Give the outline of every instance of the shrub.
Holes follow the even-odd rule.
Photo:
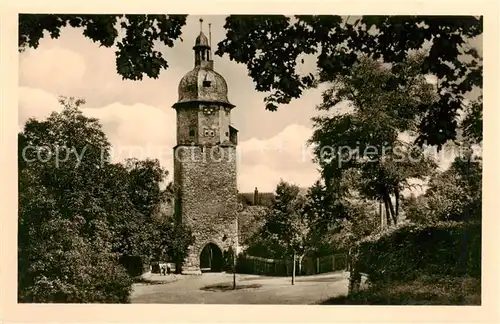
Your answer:
[[[113,254],[105,251],[103,242],[97,238],[92,242],[77,235],[77,226],[72,222],[65,220],[51,220],[41,225],[34,234],[41,243],[27,242],[22,242],[19,252],[18,273],[18,302],[51,303],[125,303],[129,301],[132,284],[132,279],[118,262],[117,257]],[[46,237],[52,236],[51,241]]]
[[[402,282],[394,282],[376,285],[364,290],[361,290],[346,296],[339,296],[324,301],[320,304],[331,305],[414,305],[481,305],[481,284],[480,279],[468,277],[453,277],[440,275],[431,277],[427,276],[421,276],[415,280]]]
[[[374,283],[387,281],[402,280],[412,280],[423,274],[428,275],[438,274],[440,275],[481,277],[481,223],[453,222],[440,222],[429,225],[420,225],[409,223],[403,224],[399,226],[366,238],[358,242],[356,247],[355,262],[356,272],[367,273],[370,282]]]
[[[139,276],[141,275],[149,270],[149,263],[147,258],[142,256],[132,256],[124,255],[119,258],[119,262],[126,270],[129,275],[133,277]]]

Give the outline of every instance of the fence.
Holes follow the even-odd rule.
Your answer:
[[[265,275],[274,276],[291,276],[293,269],[293,261],[289,260],[278,260],[262,258],[245,255],[240,255],[237,260],[236,269],[238,273]],[[318,257],[304,257],[300,260],[296,260],[296,275],[311,275],[347,269],[348,263],[348,258],[346,254],[335,254],[331,255]]]

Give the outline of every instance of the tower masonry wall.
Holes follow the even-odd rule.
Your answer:
[[[184,263],[183,272],[199,271],[200,263],[200,254],[204,246],[209,243],[214,243],[224,252],[232,246],[236,249],[238,245],[237,196],[236,146],[177,146],[174,150],[174,181],[179,191],[178,208],[183,222],[187,223],[191,227],[196,241],[190,248],[189,255]]]
[[[177,144],[188,144],[198,141],[198,114],[199,108],[195,107],[190,108],[185,108],[177,112]],[[192,129],[194,136],[189,135]]]

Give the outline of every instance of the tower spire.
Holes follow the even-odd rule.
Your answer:
[[[204,31],[203,30],[203,19],[201,18],[199,19],[200,25],[200,32]]]
[[[210,49],[209,56],[209,60],[212,60],[212,55],[211,40],[211,23],[208,24],[209,32],[209,43]]]

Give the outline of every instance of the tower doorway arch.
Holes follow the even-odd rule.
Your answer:
[[[200,254],[200,267],[202,272],[221,272],[223,267],[223,254],[220,248],[216,244],[212,243],[209,243],[205,245]]]

